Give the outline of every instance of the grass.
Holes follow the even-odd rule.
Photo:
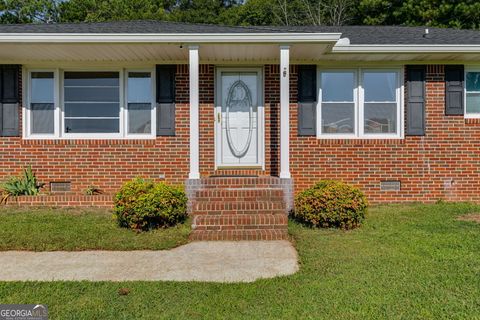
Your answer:
[[[32,209],[8,207],[0,207],[0,251],[9,250],[53,251],[60,250],[72,251],[77,250],[129,250],[152,249],[157,250],[168,249],[187,243],[190,230],[189,223],[182,224],[174,228],[157,230],[138,234],[133,231],[118,227],[112,216],[112,212],[103,209],[59,209],[37,208]]]
[[[480,205],[456,204],[379,206],[371,209],[366,224],[355,231],[317,230],[307,228],[292,222],[289,228],[299,253],[301,270],[293,276],[262,280],[248,284],[185,283],[163,282],[137,282],[115,283],[104,282],[0,283],[0,303],[47,303],[52,319],[281,319],[480,319],[480,223],[456,220],[456,216],[480,211]],[[128,288],[131,292],[127,295],[118,295],[119,288]]]

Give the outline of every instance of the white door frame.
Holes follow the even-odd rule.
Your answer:
[[[215,93],[215,97],[214,120],[215,124],[214,128],[215,142],[215,169],[242,168],[257,168],[265,170],[265,131],[264,96],[264,71],[263,67],[217,67],[215,74],[215,83],[214,87]],[[216,121],[221,114],[222,109],[220,96],[221,92],[221,76],[222,72],[253,72],[257,73],[258,80],[257,81],[257,94],[259,98],[258,111],[258,164],[254,165],[248,164],[222,164],[221,149],[222,144],[221,135],[221,122]]]

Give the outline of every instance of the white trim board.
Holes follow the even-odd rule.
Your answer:
[[[209,43],[286,43],[300,43],[309,42],[313,43],[326,42],[334,43],[340,39],[342,33],[224,33],[212,34],[208,33],[202,34],[123,34],[101,33],[96,34],[76,33],[0,33],[0,43],[146,43],[188,43],[192,44]]]

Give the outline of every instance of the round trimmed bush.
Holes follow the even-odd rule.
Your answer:
[[[143,231],[161,227],[166,227],[174,225],[185,220],[187,216],[187,198],[183,188],[166,185],[165,183],[155,183],[149,180],[138,178],[124,184],[114,198],[114,214],[120,226]]]
[[[362,191],[357,188],[339,181],[324,180],[319,182],[312,187],[298,194],[295,198],[295,205],[293,213],[293,217],[298,220],[312,226],[326,228],[331,228],[352,229],[358,227],[364,219],[368,205],[367,200]]]

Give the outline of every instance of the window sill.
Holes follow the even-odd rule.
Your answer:
[[[42,138],[26,138],[22,139],[22,145],[153,145],[157,142],[154,136],[153,138],[143,139],[142,138],[134,139],[130,138],[126,139],[72,139],[50,138],[46,139]]]
[[[393,138],[322,138],[318,139],[319,144],[324,145],[394,145],[405,144],[405,138],[398,138]]]

